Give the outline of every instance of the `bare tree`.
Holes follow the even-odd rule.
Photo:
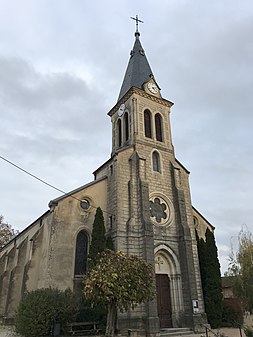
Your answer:
[[[253,237],[252,233],[248,229],[244,230],[242,229],[239,234],[238,237],[239,246],[238,251],[235,255],[231,253],[230,259],[230,263],[228,271],[225,275],[234,277],[234,291],[236,296],[241,300],[246,311],[253,312]]]
[[[0,217],[0,249],[4,247],[10,240],[18,234],[18,231],[14,230],[12,226],[4,221],[4,218],[1,214]]]

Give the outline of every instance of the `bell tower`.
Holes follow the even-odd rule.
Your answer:
[[[159,334],[160,328],[185,327],[191,328],[196,332],[202,330],[201,325],[206,322],[199,267],[199,263],[189,184],[189,172],[175,157],[174,148],[172,142],[170,118],[172,103],[162,97],[160,88],[152,71],[140,41],[140,35],[137,24],[134,44],[122,84],[117,102],[108,114],[111,118],[112,128],[112,154],[111,159],[95,172],[96,179],[106,173],[108,180],[108,213],[115,215],[108,220],[109,226],[108,230],[113,238],[116,249],[142,257],[154,266],[157,296],[154,300],[126,313],[118,313],[118,330],[124,330],[129,329],[138,331],[138,335],[155,336]]]
[[[147,59],[145,52],[141,44],[139,31],[135,31],[135,42],[133,48],[130,53],[130,58],[119,94],[118,101],[112,110],[108,113],[111,118],[112,124],[112,153],[114,154],[126,146],[131,145],[143,144],[145,142],[152,147],[161,146],[173,152],[173,148],[171,136],[170,119],[170,109],[174,103],[162,98],[160,88],[156,81]]]

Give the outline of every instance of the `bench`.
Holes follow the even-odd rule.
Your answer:
[[[71,335],[82,335],[80,334],[89,335],[94,335],[99,333],[100,331],[100,329],[98,329],[97,322],[76,322],[68,324],[68,330]]]

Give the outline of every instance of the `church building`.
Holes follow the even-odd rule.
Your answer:
[[[128,331],[139,331],[139,335],[148,336],[159,336],[160,329],[188,327],[196,332],[203,329],[202,324],[206,323],[206,319],[201,282],[196,237],[196,230],[200,237],[204,237],[206,229],[214,230],[214,227],[192,206],[189,182],[189,171],[176,159],[171,134],[170,114],[173,103],[169,100],[162,97],[160,88],[140,41],[140,35],[137,24],[134,44],[117,101],[108,113],[112,127],[112,151],[109,159],[95,170],[93,181],[49,202],[49,209],[5,246],[0,252],[0,317],[13,317],[18,304],[24,293],[39,288],[54,287],[62,290],[69,288],[76,290],[80,288],[83,275],[87,272],[87,258],[95,213],[98,206],[103,210],[107,235],[111,235],[116,250],[120,250],[128,254],[135,254],[154,265],[157,296],[153,301],[139,306],[134,310],[118,314],[117,329],[123,335]]]

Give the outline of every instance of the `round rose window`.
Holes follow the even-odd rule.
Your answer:
[[[173,219],[173,208],[172,204],[169,199],[165,197],[161,197],[160,195],[154,194],[156,195],[151,195],[150,200],[150,217],[153,223],[157,225],[166,225],[171,224],[171,223]]]

